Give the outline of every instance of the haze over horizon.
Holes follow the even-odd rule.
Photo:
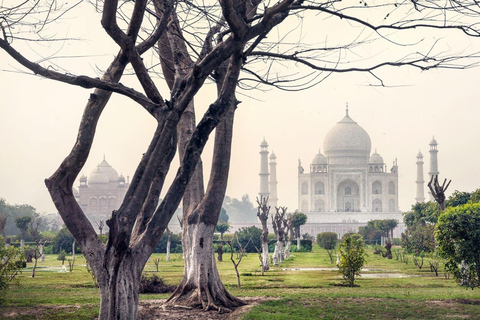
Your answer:
[[[384,67],[376,72],[375,77],[365,73],[330,74],[318,85],[303,91],[288,92],[267,88],[263,91],[240,91],[237,98],[242,101],[236,112],[231,167],[227,195],[239,199],[246,193],[254,203],[259,190],[260,144],[264,137],[277,157],[278,203],[292,211],[298,208],[297,189],[297,167],[299,158],[307,171],[314,156],[323,148],[323,140],[326,134],[345,114],[345,105],[348,101],[350,116],[369,133],[372,144],[372,153],[376,150],[383,158],[389,170],[394,160],[399,160],[399,204],[402,211],[409,210],[415,200],[416,156],[420,149],[424,156],[424,180],[428,183],[429,160],[428,145],[434,135],[438,143],[440,179],[452,179],[447,195],[456,190],[472,191],[480,187],[480,172],[478,168],[480,125],[480,91],[477,86],[480,69],[421,71],[413,68]],[[0,86],[2,90],[0,97],[0,197],[12,204],[30,204],[42,213],[56,212],[43,181],[54,172],[73,146],[83,108],[92,91],[25,74],[15,61],[0,50]],[[92,150],[81,174],[88,175],[104,157],[122,175],[131,177],[153,134],[155,122],[141,107],[127,98],[114,94],[101,117]],[[116,50],[112,42],[97,34],[98,25],[71,25],[70,33],[86,39],[62,48],[62,63],[78,73],[104,68]],[[445,36],[448,45],[441,49],[480,51],[480,42],[476,39],[462,40]],[[215,94],[214,84],[206,84],[195,100],[198,116],[213,101]],[[208,181],[212,144],[210,140],[204,152],[205,180]],[[42,52],[28,52],[33,58],[42,59]],[[168,179],[172,179],[177,167],[172,165]],[[383,54],[392,53],[387,47],[378,50]],[[122,82],[129,85],[135,80],[127,77]],[[89,57],[100,58],[94,66]],[[426,33],[423,38],[431,41],[432,36]],[[297,66],[293,63],[288,66],[294,71]],[[309,36],[316,37],[315,32],[309,32]]]

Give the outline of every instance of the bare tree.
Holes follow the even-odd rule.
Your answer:
[[[430,182],[429,181],[428,186],[432,195],[439,206],[441,211],[444,211],[446,207],[446,203],[445,202],[446,198],[445,193],[447,189],[451,182],[451,179],[447,184],[447,179],[444,179],[444,181],[441,187],[438,181],[438,175],[432,175]]]
[[[405,10],[389,23],[373,24],[363,19],[365,12],[385,14],[386,4],[367,6],[350,5],[342,2],[310,2],[294,0],[281,0],[272,5],[259,1],[222,0],[217,3],[196,3],[171,0],[138,0],[119,4],[118,0],[105,0],[97,3],[103,29],[118,47],[118,52],[101,77],[73,74],[60,67],[43,66],[49,58],[35,63],[15,49],[14,41],[46,39],[42,35],[52,21],[59,21],[66,9],[56,5],[55,0],[42,0],[33,2],[25,1],[17,5],[0,9],[0,48],[29,71],[40,76],[84,88],[95,88],[86,104],[75,144],[55,173],[46,180],[47,187],[60,215],[80,246],[99,284],[101,296],[99,319],[135,319],[137,311],[139,278],[146,262],[165,230],[182,198],[184,207],[182,239],[185,252],[185,270],[182,282],[167,304],[182,304],[220,309],[232,309],[243,303],[228,293],[222,284],[215,264],[212,240],[228,178],[234,112],[238,104],[236,97],[237,86],[249,89],[264,84],[291,90],[297,90],[318,83],[334,72],[364,72],[384,84],[375,71],[384,66],[411,66],[425,70],[432,68],[463,68],[469,66],[471,55],[437,54],[432,46],[422,50],[410,47],[404,56],[394,56],[384,61],[360,61],[356,64],[342,59],[344,51],[356,54],[355,49],[369,43],[371,34],[364,38],[359,36],[340,45],[317,44],[309,47],[287,39],[283,29],[275,33],[270,32],[289,19],[311,18],[308,12],[349,24],[372,32],[380,40],[388,39],[390,33],[419,28],[457,29],[470,36],[479,36],[477,25],[466,23],[450,22],[447,13],[465,11],[477,18],[478,3],[462,2],[440,7],[430,1],[399,4],[393,2],[387,12]],[[150,145],[143,155],[122,203],[106,222],[110,232],[107,244],[103,244],[74,197],[72,186],[88,157],[99,120],[113,92],[124,95],[144,108],[157,123]],[[193,98],[210,78],[217,84],[217,96],[197,123],[194,117]],[[209,183],[204,191],[200,156],[210,134],[216,127],[212,167]],[[290,61],[313,71],[305,76],[290,72],[269,72],[277,61]],[[141,57],[147,53],[158,54],[162,66],[161,77],[166,80],[169,92],[163,92],[153,79],[160,71]],[[171,186],[165,186],[165,177],[178,148],[180,163]],[[119,83],[128,66],[138,82],[137,89]],[[39,35],[37,39],[28,39],[32,35]],[[158,200],[163,189],[165,196]]]
[[[240,276],[238,269],[243,257],[246,255],[245,250],[245,249],[252,240],[251,236],[247,243],[243,247],[242,245],[238,239],[238,237],[236,233],[235,233],[232,240],[229,240],[228,243],[230,247],[231,251],[231,255],[230,258],[234,266],[237,278],[237,285],[240,289],[241,285]],[[235,250],[232,241],[236,240],[236,242],[239,248],[237,254],[237,259],[235,262],[234,256]]]
[[[270,210],[270,206],[267,206],[268,201],[268,197],[261,196],[260,199],[256,198],[258,206],[257,211],[257,216],[261,222],[262,226],[262,233],[261,237],[262,251],[263,260],[262,267],[262,276],[265,271],[269,270],[269,260],[268,237],[268,229],[267,224]]]
[[[285,237],[286,243],[284,253],[284,257],[289,259],[290,255],[290,249],[292,241],[294,237],[293,215],[292,214],[288,214],[286,220],[285,218],[284,222],[286,229]]]
[[[34,260],[34,264],[32,268],[32,278],[35,277],[35,273],[37,265],[38,259],[44,256],[43,253],[43,248],[46,242],[46,240],[42,241],[39,229],[42,223],[42,218],[38,217],[36,217],[30,220],[29,228],[30,234],[35,244],[32,253],[33,251],[32,256]]]
[[[276,213],[272,218],[272,224],[274,232],[276,235],[277,241],[275,247],[275,251],[273,257],[274,265],[278,265],[278,264],[283,262],[284,258],[284,253],[283,249],[284,245],[284,239],[286,228],[285,214],[288,207],[275,207]]]
[[[103,235],[103,229],[105,225],[104,222],[104,220],[98,220],[100,221],[96,221],[96,223],[100,233],[100,237],[104,236]]]

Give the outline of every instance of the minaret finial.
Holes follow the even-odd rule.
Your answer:
[[[105,160],[105,155],[104,153],[103,160]]]
[[[346,114],[348,117],[348,110],[349,112],[348,107],[348,102],[346,102]]]

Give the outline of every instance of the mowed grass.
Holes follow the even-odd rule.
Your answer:
[[[445,279],[442,265],[438,278],[431,272],[426,258],[422,269],[418,269],[410,260],[408,265],[395,259],[389,260],[373,254],[373,250],[367,249],[369,254],[363,275],[356,282],[358,286],[353,288],[341,286],[341,275],[335,270],[325,270],[336,267],[331,264],[326,252],[315,246],[313,251],[308,253],[294,253],[279,266],[274,266],[261,277],[258,254],[250,254],[242,260],[239,267],[242,287],[238,289],[236,275],[228,252],[223,255],[224,261],[216,263],[224,283],[231,293],[240,297],[265,297],[265,301],[250,310],[242,319],[312,319],[316,318],[329,319],[480,319],[480,289],[473,290],[460,287],[451,279]],[[35,278],[31,278],[31,269],[25,269],[19,277],[20,285],[11,287],[0,310],[0,319],[92,319],[98,316],[99,290],[94,286],[91,275],[87,272],[84,257],[77,255],[73,272],[61,272],[61,261],[56,260],[56,255],[49,255],[45,261],[39,263]],[[183,271],[183,262],[181,254],[172,254],[172,260],[167,262],[164,254],[154,254],[146,265],[144,273],[157,273],[153,258],[160,258],[159,270],[158,274],[169,284],[179,284]],[[142,294],[139,299],[159,299],[168,298],[169,294]],[[325,268],[322,270],[304,270],[304,268]],[[387,275],[400,275],[404,277],[387,277]]]

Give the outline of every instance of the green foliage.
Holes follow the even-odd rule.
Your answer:
[[[294,228],[298,228],[302,225],[306,224],[308,217],[304,214],[300,212],[295,212],[293,215],[292,220],[292,224]]]
[[[6,247],[3,241],[3,237],[0,235],[0,304],[2,304],[4,296],[9,285],[9,283],[16,280],[15,278],[21,270],[24,259],[21,249],[13,246]]]
[[[65,250],[62,249],[58,254],[57,259],[57,260],[61,260],[62,261],[62,265],[63,265],[65,260],[66,260],[66,254]]]
[[[337,243],[337,239],[338,239],[337,233],[331,232],[325,232],[317,234],[317,244],[322,248],[327,250],[331,250],[335,249]]]
[[[226,210],[222,207],[220,211],[220,216],[219,214],[218,222],[227,223],[228,223],[229,219],[229,217]]]
[[[75,240],[73,236],[68,229],[64,226],[63,226],[54,237],[52,242],[53,248],[53,253],[58,253],[62,251],[62,250],[66,252],[67,253],[72,253],[72,245]]]
[[[366,226],[363,226],[359,227],[359,232],[358,232],[363,238],[366,242],[368,244],[379,244],[381,241],[381,232],[376,229],[374,225],[375,221],[373,220],[369,220],[371,221],[368,221]]]
[[[28,216],[30,217],[39,216],[35,208],[31,206],[26,204],[20,205],[10,205],[2,198],[0,198],[0,212],[9,216],[6,223],[5,228],[5,232],[7,236],[10,236],[19,234],[19,229],[15,224],[15,219],[18,217]]]
[[[170,250],[171,253],[181,253],[183,252],[182,248],[181,237],[179,234],[173,234],[172,232],[170,240],[171,241]],[[154,252],[157,253],[166,253],[167,244],[168,238],[168,234],[164,233],[161,238],[159,242],[158,242]]]
[[[417,203],[413,205],[411,211],[405,212],[403,213],[404,219],[404,223],[407,228],[419,224],[426,225],[427,223],[431,223],[436,224],[437,220],[440,213],[440,210],[437,204],[433,202],[428,202],[426,203]]]
[[[354,286],[356,276],[359,276],[360,271],[364,264],[365,264],[367,255],[364,248],[363,240],[360,238],[351,237],[347,237],[341,244],[339,249],[340,261],[338,267],[343,276],[344,281],[347,286]]]
[[[377,230],[381,233],[386,236],[388,236],[388,233],[394,229],[398,224],[398,221],[394,219],[385,219],[383,220],[374,220],[373,224],[376,230]]]
[[[238,240],[247,253],[252,253],[257,251],[255,247],[261,248],[261,242],[260,238],[262,233],[262,230],[254,226],[248,227],[242,227],[236,232]],[[233,246],[235,250],[239,250],[238,244],[233,240]],[[252,240],[249,242],[250,238]]]
[[[15,218],[15,223],[16,227],[20,230],[22,234],[26,234],[25,233],[28,229],[29,225],[32,220],[32,217],[30,216],[21,216],[23,217],[19,217]]]
[[[447,207],[454,207],[469,203],[473,203],[480,202],[480,188],[475,191],[470,193],[468,192],[461,192],[457,190],[447,199],[446,204]]]
[[[419,223],[411,226],[403,233],[401,237],[402,241],[402,247],[406,249],[410,253],[418,254],[422,252],[430,253],[435,251],[436,244],[435,235],[435,225],[429,224],[423,225]]]
[[[455,278],[461,285],[471,287],[480,287],[480,203],[469,203],[454,207],[448,207],[440,216],[438,220],[436,237],[439,245],[439,252],[441,256],[447,259],[446,269],[453,274]]]
[[[299,251],[302,252],[311,252],[313,244],[312,245],[312,240],[308,240],[302,239],[300,242],[301,247]]]
[[[229,230],[230,228],[230,224],[227,222],[218,222],[216,226],[215,231],[220,233],[221,235],[222,240],[223,238],[223,234]]]
[[[336,247],[338,237],[336,232],[325,232],[323,233],[317,234],[317,244],[322,248],[326,250],[332,264],[334,263],[333,256],[334,251]]]

